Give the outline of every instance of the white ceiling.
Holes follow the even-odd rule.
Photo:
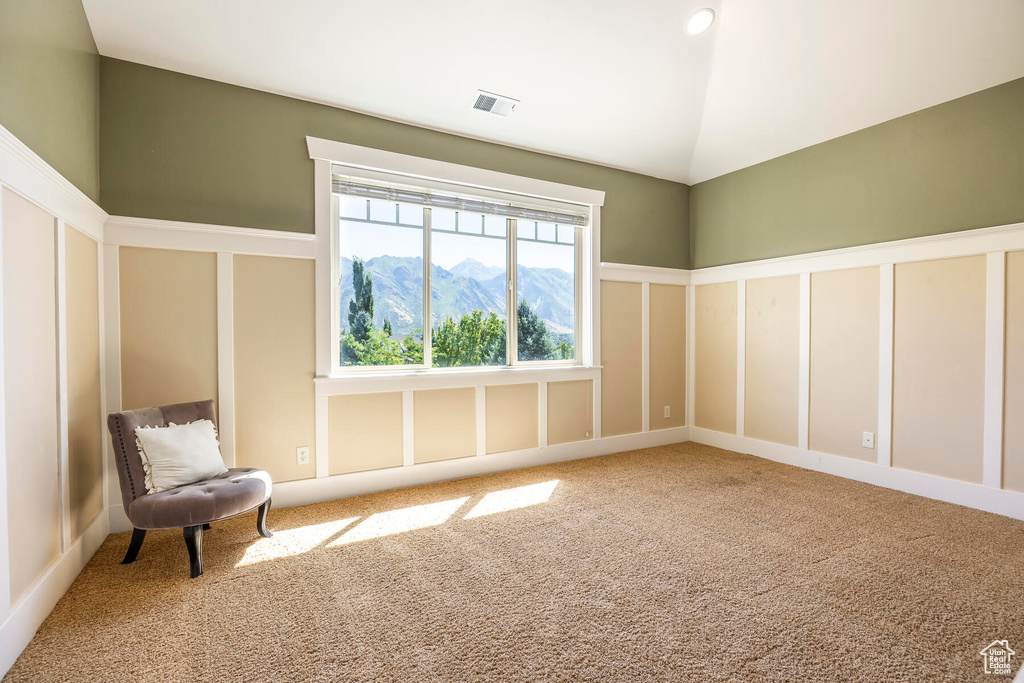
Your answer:
[[[1024,0],[695,0],[525,0],[497,3],[469,0],[243,0],[148,2],[133,0],[83,0],[100,53],[112,57],[347,108],[414,124],[692,184],[1024,75]],[[469,109],[477,87],[523,100],[511,118],[505,119]],[[682,28],[690,14],[704,5],[716,9],[719,18],[706,34],[689,37]]]

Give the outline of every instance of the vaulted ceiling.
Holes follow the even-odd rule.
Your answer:
[[[97,45],[103,55],[346,108],[426,127],[693,184],[973,92],[1024,76],[1024,3],[1020,0],[771,0],[522,0],[500,3],[477,0],[299,0],[177,0],[170,2],[83,0]],[[477,88],[520,99],[521,104],[507,120],[469,108]],[[687,18],[700,7],[713,7],[718,18],[708,32],[694,37],[683,31]]]

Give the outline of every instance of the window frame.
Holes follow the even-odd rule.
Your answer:
[[[583,364],[582,343],[582,302],[584,272],[582,254],[583,250],[582,246],[588,230],[592,228],[592,221],[586,226],[573,226],[574,232],[574,357],[570,359],[523,361],[518,359],[518,243],[519,239],[517,219],[509,219],[508,233],[508,290],[510,294],[507,298],[509,328],[507,339],[509,366],[538,367],[578,366]]]
[[[436,367],[432,365],[433,338],[431,302],[432,298],[431,268],[432,264],[432,207],[423,206],[422,226],[407,225],[397,222],[397,203],[395,224],[373,221],[368,199],[366,219],[343,217],[340,213],[341,195],[331,190],[331,345],[331,377],[379,372],[475,370],[506,369],[520,366],[533,368],[579,366],[583,364],[581,323],[583,319],[581,303],[583,292],[583,243],[591,224],[583,226],[559,225],[557,229],[573,229],[573,243],[557,243],[557,233],[555,246],[571,247],[573,251],[574,357],[566,359],[536,360],[522,360],[518,358],[518,245],[519,239],[518,218],[505,218],[506,296],[505,320],[506,326],[506,364],[487,366]],[[343,275],[340,271],[340,227],[343,220],[370,225],[379,225],[420,229],[422,233],[423,290],[423,363],[367,366],[341,365],[341,331],[342,327],[340,285]]]
[[[315,375],[318,395],[333,395],[336,391],[389,390],[527,382],[548,379],[597,379],[600,354],[600,230],[604,191],[590,189],[307,136],[307,149],[314,164],[315,266]],[[338,166],[353,177],[479,195],[501,201],[517,201],[554,209],[589,209],[590,221],[575,244],[576,258],[576,358],[564,361],[524,361],[498,366],[480,366],[436,368],[419,365],[340,367],[339,290],[336,285],[338,249],[337,210],[332,184],[332,174]],[[424,267],[429,269],[429,243],[424,258]]]

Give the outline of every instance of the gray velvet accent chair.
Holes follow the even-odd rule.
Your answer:
[[[213,400],[167,405],[113,413],[108,416],[108,428],[112,438],[124,510],[134,529],[130,546],[121,564],[132,563],[137,557],[147,530],[182,528],[190,560],[190,577],[195,578],[202,574],[202,532],[215,522],[257,510],[257,532],[265,538],[272,535],[267,526],[267,515],[271,506],[271,477],[264,471],[252,468],[232,468],[217,477],[151,494],[147,493],[143,463],[136,441],[135,430],[140,427],[164,427],[170,423],[185,424],[206,418],[216,424]]]

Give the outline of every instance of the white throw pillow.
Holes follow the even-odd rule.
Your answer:
[[[140,427],[135,430],[137,442],[141,455],[146,476],[145,483],[148,493],[155,493],[179,486],[214,477],[227,471],[220,452],[215,427],[212,421],[204,419],[182,425],[170,424],[166,427]]]

